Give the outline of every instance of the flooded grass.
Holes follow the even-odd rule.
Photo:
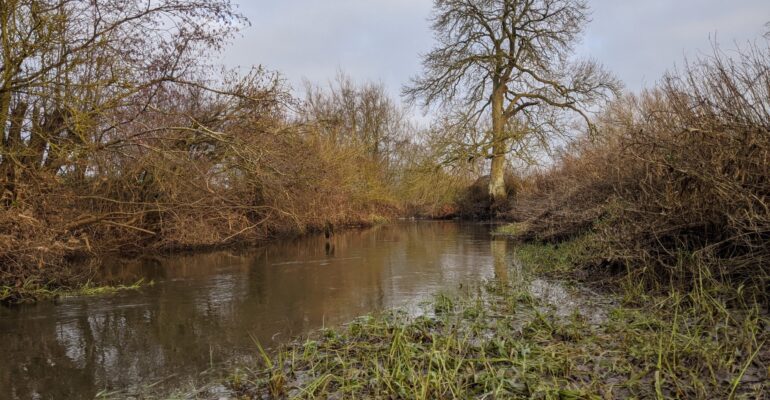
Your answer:
[[[118,285],[114,286],[110,285],[103,285],[93,284],[92,282],[88,282],[83,286],[74,290],[65,291],[59,295],[62,297],[107,295],[125,291],[134,290],[138,290],[143,287],[155,285],[153,281],[145,282],[142,278],[138,281],[129,285]]]
[[[0,304],[15,304],[60,298],[84,296],[96,296],[113,294],[124,291],[137,290],[146,286],[152,286],[154,282],[146,282],[141,279],[133,284],[125,285],[101,285],[88,281],[80,287],[72,288],[50,288],[44,285],[23,285],[19,287],[0,286]]]
[[[499,226],[493,231],[493,235],[504,236],[516,236],[522,233],[527,231],[529,228],[529,224],[526,222],[521,222],[517,223],[504,224]]]
[[[396,311],[361,318],[339,329],[323,330],[313,337],[287,345],[273,352],[264,351],[259,345],[262,362],[250,368],[240,369],[229,378],[229,387],[240,398],[379,398],[428,399],[456,398],[604,399],[611,398],[732,398],[761,399],[770,388],[769,321],[755,309],[739,313],[722,313],[692,305],[681,296],[673,295],[642,307],[617,306],[608,311],[606,319],[594,324],[589,311],[577,307],[567,316],[559,313],[526,285],[492,282],[458,297],[438,295],[424,316],[412,316]]]
[[[515,260],[525,266],[530,273],[543,274],[553,276],[568,277],[570,273],[574,272],[574,266],[581,263],[589,244],[592,239],[591,235],[586,235],[572,241],[556,244],[547,244],[525,243],[517,244],[514,249],[513,253]]]

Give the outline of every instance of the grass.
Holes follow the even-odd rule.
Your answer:
[[[88,282],[81,287],[73,290],[65,291],[61,293],[61,297],[92,296],[106,295],[113,294],[124,291],[138,290],[146,286],[150,286],[154,285],[154,281],[146,282],[142,279],[130,285],[118,285],[114,286],[108,285],[98,285]]]
[[[154,282],[145,282],[142,278],[138,281],[129,285],[98,285],[89,280],[81,286],[73,288],[51,288],[45,285],[26,283],[19,287],[0,286],[0,304],[14,304],[59,298],[85,296],[97,296],[114,294],[120,292],[139,289],[146,286],[152,286]]]
[[[390,222],[390,218],[387,217],[380,214],[370,214],[366,220],[367,220],[367,222],[373,225],[382,225],[387,224]]]
[[[575,271],[575,266],[582,264],[586,260],[586,256],[590,251],[592,243],[597,238],[594,233],[587,233],[570,241],[558,243],[522,242],[518,240],[522,234],[527,232],[530,226],[528,222],[521,222],[502,225],[496,228],[492,235],[511,237],[517,241],[514,251],[514,259],[526,266],[529,271],[547,275],[564,277]]]
[[[551,275],[562,275],[573,272],[576,266],[582,262],[593,238],[591,235],[586,235],[569,242],[554,244],[527,243],[517,244],[514,250],[514,257],[522,264],[527,266],[530,271]]]
[[[735,310],[680,294],[650,299],[642,305],[620,299],[606,309],[606,317],[597,320],[592,309],[580,306],[582,299],[566,316],[531,288],[535,275],[516,282],[490,282],[458,296],[437,295],[424,316],[412,316],[396,311],[362,317],[341,328],[323,330],[307,338],[270,351],[258,346],[261,362],[233,373],[227,384],[239,398],[314,399],[339,398],[428,399],[480,398],[563,399],[651,398],[760,399],[770,390],[770,348],[770,319],[757,307]],[[565,271],[584,246],[580,241],[560,246],[524,245],[515,251],[525,263],[542,262]]]
[[[519,222],[517,223],[512,223],[499,226],[493,231],[493,235],[510,236],[517,236],[524,232],[529,230],[529,222]]]

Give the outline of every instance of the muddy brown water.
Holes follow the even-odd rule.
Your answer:
[[[156,282],[153,286],[114,295],[63,299],[58,302],[11,308],[0,308],[0,399],[69,399],[92,398],[100,393],[116,391],[120,394],[136,393],[149,386],[183,387],[208,378],[206,374],[227,361],[257,353],[254,338],[269,347],[322,327],[338,325],[370,312],[401,307],[412,308],[432,298],[437,292],[456,290],[459,285],[507,275],[506,246],[490,235],[491,225],[465,222],[400,222],[365,230],[339,233],[328,242],[322,235],[284,241],[253,249],[168,257],[105,266],[105,277],[131,282],[142,278]]]

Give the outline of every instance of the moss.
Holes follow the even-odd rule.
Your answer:
[[[153,281],[145,283],[143,279],[129,285],[119,285],[115,286],[107,285],[96,285],[90,282],[87,283],[81,287],[74,290],[65,291],[60,295],[63,297],[88,296],[108,295],[124,291],[137,290],[143,287],[155,285]]]

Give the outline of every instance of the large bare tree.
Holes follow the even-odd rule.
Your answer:
[[[494,204],[500,205],[507,197],[504,179],[506,156],[511,146],[527,136],[561,129],[565,120],[563,111],[568,111],[591,125],[589,110],[619,90],[617,81],[592,60],[575,61],[570,58],[588,20],[588,7],[585,0],[435,0],[432,26],[439,45],[423,58],[424,73],[403,90],[405,95],[411,102],[418,102],[426,108],[436,105],[462,109],[465,123],[478,124],[491,116],[491,128],[483,141],[474,144],[491,160],[489,192]]]

